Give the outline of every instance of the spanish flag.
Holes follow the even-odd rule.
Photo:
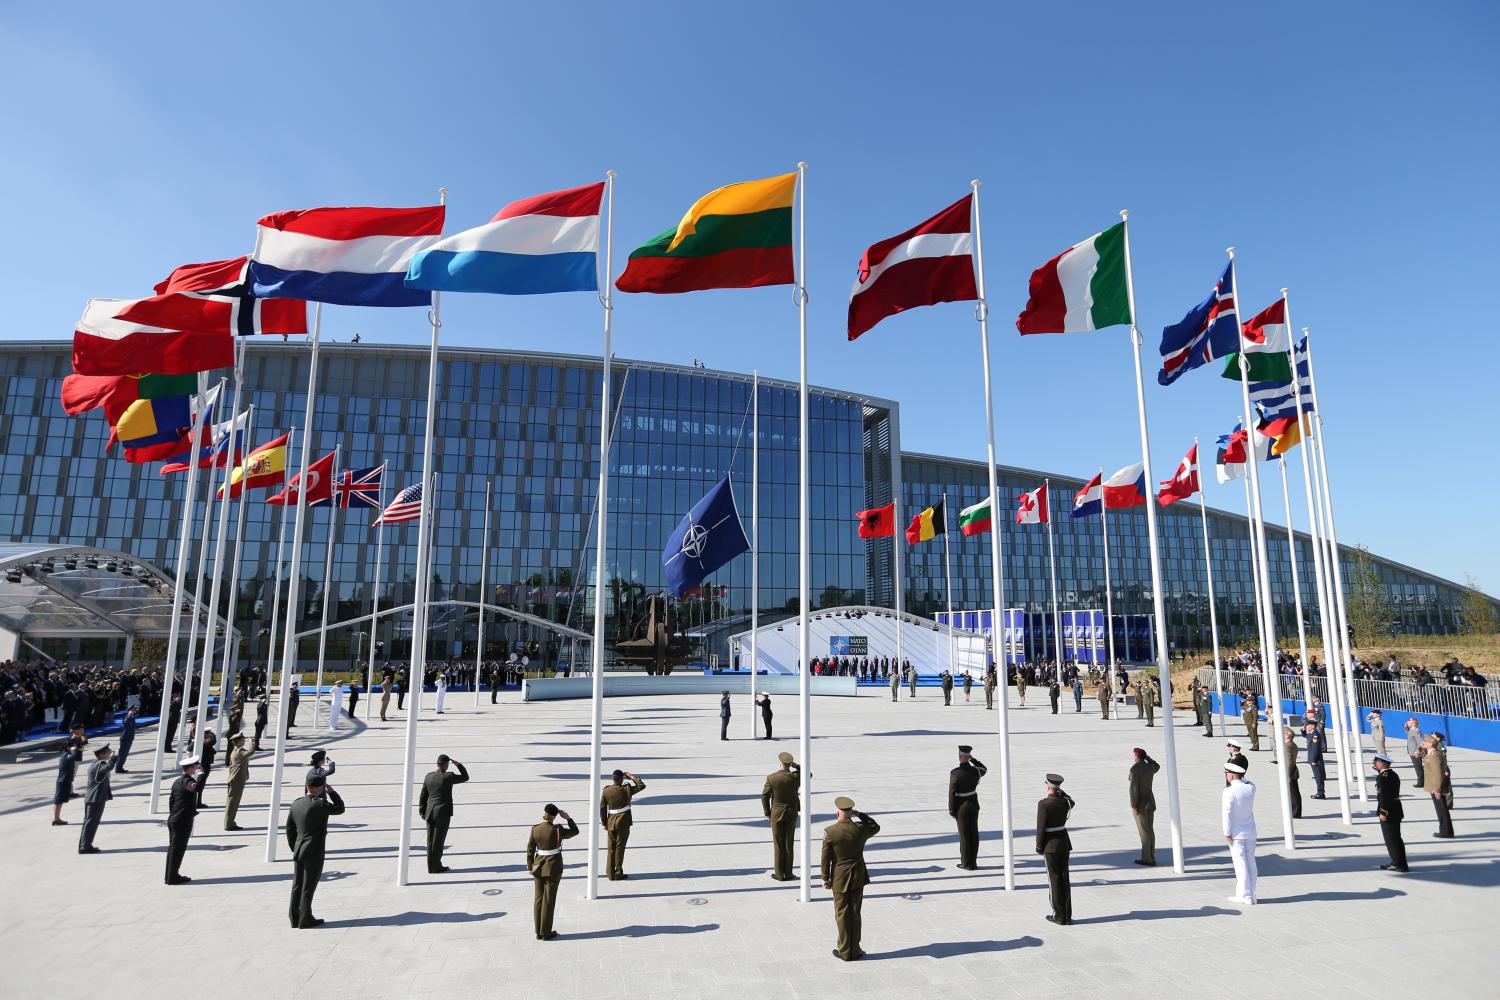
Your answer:
[[[906,530],[906,538],[910,544],[916,544],[946,533],[945,497],[935,505],[924,510],[915,516]]]
[[[705,195],[696,201],[676,226],[659,234],[631,253],[625,271],[615,283],[621,292],[677,293],[716,288],[740,288],[793,283],[792,210],[798,174],[792,173],[769,178],[727,185]]]
[[[237,498],[244,489],[266,488],[284,483],[287,460],[288,435],[284,434],[249,453],[242,464],[233,469],[230,478],[230,498]],[[222,500],[223,494],[222,487],[217,493]]]

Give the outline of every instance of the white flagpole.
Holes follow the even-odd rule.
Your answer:
[[[995,599],[990,633],[1000,641],[994,644],[997,675],[998,726],[1004,866],[1004,886],[1007,891],[1014,890],[1014,840],[1008,716],[1008,694],[1005,631],[1005,600],[1003,566],[1003,536],[999,512],[995,425],[988,326],[988,309],[985,293],[979,187],[981,182],[976,179],[971,181],[973,210],[974,266],[978,301],[976,316],[980,326],[987,437],[987,475],[991,514],[991,553],[992,593]]]
[[[1175,871],[1180,874],[1185,871],[1185,865],[1173,722],[1170,662],[1163,583],[1160,564],[1156,506],[1148,501],[1146,509],[1156,640],[1156,659],[1160,678],[1165,762],[1168,781],[1171,833]],[[1152,470],[1142,368],[1140,357],[1142,338],[1137,326],[1128,225],[1128,211],[1122,211],[1123,244],[1132,347],[1137,395],[1139,431],[1144,478],[1147,483],[1155,482]]]
[[[315,304],[313,330],[310,340],[309,371],[300,452],[299,474],[291,546],[288,588],[280,669],[278,718],[266,828],[266,862],[275,862],[281,833],[280,822],[282,783],[288,738],[290,683],[292,673],[298,669],[297,621],[301,597],[301,578],[307,494],[312,485],[307,474],[312,458],[312,430],[316,400],[317,376],[322,302]]]
[[[163,686],[160,708],[157,739],[148,809],[152,815],[158,812],[161,788],[161,780],[167,743],[176,737],[169,730],[170,707],[174,691],[176,659],[180,634],[187,566],[191,552],[193,515],[197,482],[197,461],[191,461],[183,493],[183,510],[177,550],[177,578],[172,593],[173,604],[170,618],[169,635],[163,670]],[[198,373],[198,404],[191,419],[190,438],[195,450],[200,437],[205,404],[206,378],[204,373]]]
[[[268,642],[266,666],[267,674],[267,686],[275,678],[277,659],[277,631],[280,619],[281,595],[281,580],[285,549],[288,514],[291,504],[283,502],[281,506],[279,533],[274,575],[272,579],[273,591],[273,602],[272,613],[268,628]],[[296,434],[297,429],[294,425],[290,431],[288,438],[286,467],[289,472],[291,467],[290,457],[293,438]]]
[[[594,635],[591,653],[591,730],[587,809],[591,810],[601,794],[603,704],[603,682],[606,623],[605,609],[609,471],[611,450],[611,423],[610,414],[612,354],[612,246],[613,200],[616,172],[610,170],[606,176],[606,222],[603,279],[600,283],[599,299],[603,312],[603,327],[599,469],[596,548],[594,616]],[[596,900],[598,892],[599,841],[597,824],[589,820],[585,899]]]
[[[333,729],[332,713],[334,702],[330,695],[329,704],[329,716],[324,727],[319,724],[319,712],[323,696],[323,681],[326,652],[329,604],[332,587],[333,556],[339,520],[339,498],[336,485],[330,496],[330,509],[323,581],[322,604],[315,686],[313,719],[315,732],[321,728]],[[333,474],[335,485],[342,470],[341,442],[336,444]]]
[[[1260,583],[1265,611],[1261,634],[1263,675],[1265,679],[1269,722],[1273,732],[1273,748],[1279,744],[1283,726],[1274,606],[1272,602],[1269,565],[1260,487],[1258,453],[1254,415],[1249,396],[1249,363],[1244,351],[1239,350],[1239,363],[1247,445],[1247,463],[1250,485],[1252,512],[1257,530],[1255,556],[1260,568]],[[1291,808],[1287,769],[1278,765],[1277,785],[1279,790],[1285,847],[1290,850],[1296,847]],[[1236,308],[1236,324],[1239,324],[1238,306],[1241,289],[1235,264],[1235,252],[1232,246],[1228,251]]]
[[[486,484],[486,496],[482,537],[481,573],[479,592],[479,608],[477,628],[474,682],[474,705],[479,705],[479,686],[483,660],[485,604],[487,600],[487,566],[489,557],[490,513],[493,483],[490,479]]]
[[[366,692],[367,700],[367,720],[373,710],[373,678],[376,655],[376,641],[378,633],[378,617],[380,580],[383,560],[383,547],[384,523],[382,519],[385,507],[384,500],[384,486],[388,470],[383,462],[381,469],[381,480],[378,494],[377,543],[372,594],[370,626],[370,639],[368,651]]]
[[[408,885],[411,843],[413,800],[413,781],[421,699],[424,692],[427,646],[428,599],[431,570],[431,530],[435,520],[436,499],[433,452],[437,401],[437,387],[441,292],[433,291],[429,313],[431,334],[421,480],[421,498],[415,566],[411,659],[408,673],[409,703],[406,720],[400,805],[396,885]],[[439,188],[439,205],[445,205],[447,188]]]
[[[1303,607],[1299,577],[1296,540],[1292,522],[1287,465],[1284,453],[1281,459],[1282,482],[1289,558],[1297,623],[1304,703],[1306,707],[1311,707],[1312,697],[1310,679],[1306,667],[1308,659]]]
[[[226,619],[227,631],[221,671],[221,706],[216,725],[216,735],[222,739],[229,704],[233,701],[238,661],[238,641],[232,636],[238,603],[239,572],[244,528],[246,517],[246,491],[241,489],[239,497],[235,542],[230,561],[230,577]],[[254,416],[255,406],[247,405],[244,438],[247,447],[253,440]],[[243,463],[243,456],[239,463],[231,462],[231,467]],[[229,491],[226,485],[226,504]]]
[[[945,490],[942,494],[942,501],[944,516],[944,529],[943,538],[945,562],[946,600],[948,637],[947,650],[948,670],[951,676],[955,668],[954,657],[953,620],[954,610],[953,606],[951,552],[949,540],[948,521],[947,494]]]
[[[1319,533],[1317,537],[1317,557],[1322,566],[1323,577],[1320,601],[1324,630],[1325,671],[1332,714],[1337,715],[1336,738],[1342,736],[1343,742],[1339,745],[1340,763],[1339,776],[1346,796],[1354,793],[1354,776],[1349,773],[1351,766],[1357,766],[1357,761],[1350,760],[1353,738],[1345,707],[1347,700],[1340,665],[1340,649],[1336,634],[1338,630],[1336,602],[1330,593],[1333,587],[1331,561],[1326,545],[1326,531],[1317,462],[1309,459],[1309,468],[1313,475],[1312,493],[1313,503],[1312,514]],[[1304,438],[1304,446],[1316,449],[1315,436],[1310,433]]]
[[[184,759],[190,752],[195,755],[201,753],[201,740],[207,708],[206,691],[209,677],[200,678],[195,686],[193,667],[196,658],[200,613],[202,608],[203,584],[208,568],[208,551],[213,522],[215,500],[211,465],[209,474],[204,477],[205,504],[198,553],[198,563],[193,596],[193,606],[185,664],[186,678],[179,727],[180,736],[178,760]],[[196,699],[202,702],[197,711],[191,752],[186,742],[189,708]],[[189,453],[189,462],[195,465],[200,463],[201,447],[196,438]],[[221,377],[215,402],[222,398],[227,378]],[[211,450],[214,425],[209,424]],[[211,635],[207,644],[211,647]]]
[[[1303,327],[1304,340],[1307,344],[1307,355],[1310,388],[1313,397],[1320,483],[1332,572],[1331,582],[1338,614],[1338,641],[1341,654],[1339,667],[1343,671],[1349,722],[1349,732],[1352,739],[1350,768],[1355,778],[1359,798],[1362,803],[1368,802],[1362,762],[1363,758],[1362,733],[1358,697],[1353,678],[1353,666],[1347,617],[1347,604],[1343,580],[1342,561],[1338,547],[1323,433],[1322,411],[1318,402],[1316,377],[1311,352],[1310,331]]]
[[[799,656],[799,714],[801,865],[799,899],[806,904],[811,898],[812,845],[811,841],[812,785],[810,683],[810,447],[807,316],[805,221],[805,177],[807,164],[800,161],[797,165],[798,243],[795,297],[799,319],[799,492],[798,540],[799,560],[798,640]]]
[[[752,401],[752,443],[751,528],[752,550],[751,585],[750,684],[752,737],[756,735],[758,650],[759,589],[759,530],[758,519],[759,497],[759,377],[757,368],[753,374]]]
[[[1054,649],[1056,660],[1056,673],[1060,685],[1061,681],[1063,655],[1063,635],[1061,624],[1057,585],[1056,566],[1051,497],[1050,479],[1043,479],[1047,498],[1045,509],[1048,539],[1052,613],[1054,624]]]
[[[1216,595],[1212,570],[1212,564],[1201,457],[1197,459],[1198,490],[1202,528],[1206,576],[1213,652],[1215,689],[1221,734],[1227,735],[1224,707],[1224,693],[1222,683],[1222,667],[1220,655],[1220,642],[1217,624]],[[1194,438],[1195,455],[1197,455],[1198,439]]]
[[[242,380],[239,374],[241,343],[235,344],[236,362],[236,379],[228,426],[224,472],[221,481],[221,495],[215,499],[218,509],[212,577],[200,672],[199,698],[193,750],[194,755],[201,754],[207,723],[208,697],[212,679],[215,656],[214,642],[216,633],[215,621],[222,592],[225,544],[228,531],[229,495],[229,478],[234,464],[236,434],[238,430]],[[221,681],[218,716],[221,721],[227,709],[229,690]],[[224,639],[226,646],[231,642],[232,622],[226,624]],[[210,441],[211,461],[217,461],[216,442]],[[211,465],[208,480],[210,496],[214,498]]]
[[[1242,477],[1242,484],[1246,509],[1245,515],[1252,573],[1257,635],[1263,636],[1265,614],[1260,583],[1260,568],[1255,557],[1257,534],[1252,513],[1248,472]],[[1246,436],[1247,464],[1251,459],[1247,452],[1255,443],[1251,431]]]
[[[1107,641],[1109,678],[1115,678],[1117,669],[1116,653],[1113,635],[1112,596],[1109,539],[1107,524],[1108,519],[1107,510],[1103,503],[1102,492],[1102,466],[1099,470],[1101,485],[1101,528],[1104,558],[1106,618],[1105,628]]]

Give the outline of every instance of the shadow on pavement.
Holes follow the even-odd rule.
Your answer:
[[[593,939],[623,937],[633,938],[663,935],[679,935],[709,932],[719,929],[719,923],[698,925],[632,925],[620,928],[589,932],[561,935],[566,939]]]
[[[1016,939],[1004,941],[941,942],[886,952],[865,954],[864,961],[875,961],[918,957],[941,958],[972,956],[976,954],[997,953],[1042,946],[1042,939],[1028,935]]]
[[[374,916],[357,918],[348,920],[331,920],[326,923],[327,928],[347,928],[371,926],[405,926],[422,924],[467,923],[504,917],[506,912],[500,911],[474,914],[461,912],[448,912],[442,913],[419,911],[407,911],[402,913],[384,916]]]
[[[1124,913],[1073,920],[1073,924],[1092,924],[1131,921],[1170,919],[1212,916],[1240,916],[1242,911],[1214,906],[1206,906],[1196,909],[1135,910]]]

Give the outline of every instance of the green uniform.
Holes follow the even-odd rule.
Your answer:
[[[1148,679],[1141,684],[1141,695],[1144,705],[1147,727],[1154,727],[1156,696],[1156,687]]]
[[[577,835],[580,830],[575,822],[569,817],[565,826],[559,826],[550,821],[539,822],[530,829],[526,851],[528,868],[534,880],[534,918],[535,932],[538,939],[552,937],[557,891],[564,869],[561,846],[563,841]]]
[[[1071,843],[1066,826],[1074,802],[1071,797],[1059,790],[1057,794],[1045,797],[1039,801],[1036,824],[1036,853],[1043,856],[1048,874],[1051,905],[1056,924],[1071,924],[1071,893],[1069,867]]]
[[[1102,716],[1104,720],[1109,720],[1109,708],[1111,696],[1111,690],[1108,680],[1102,680],[1098,688],[1098,692],[1097,696],[1101,707]]]
[[[600,823],[607,831],[607,878],[612,881],[626,878],[623,863],[632,824],[632,813],[633,797],[645,788],[645,782],[637,778],[631,778],[628,785],[623,782],[609,785],[603,790],[599,810]]]
[[[898,696],[901,677],[899,670],[893,670],[890,677],[890,682],[891,698],[893,702],[898,701]]]
[[[772,877],[781,881],[791,881],[794,852],[794,841],[800,809],[800,778],[795,765],[791,765],[792,770],[780,770],[773,772],[766,777],[761,796],[764,815],[770,820],[773,843],[773,866]]]
[[[246,748],[235,748],[231,747],[228,756],[226,794],[226,801],[224,815],[224,826],[226,830],[240,829],[236,823],[237,811],[241,802],[245,786],[248,780],[251,751]]]
[[[987,673],[984,679],[984,689],[986,705],[986,710],[993,710],[995,693],[997,685],[996,679],[994,673]]]
[[[907,673],[910,697],[914,698],[916,694],[918,677],[917,672],[915,668],[907,667]]]
[[[867,840],[879,832],[879,824],[871,817],[863,813],[854,813],[858,820],[840,820],[825,829],[821,855],[822,881],[832,889],[834,900],[834,912],[838,935],[837,955],[848,962],[865,954],[860,947],[864,888],[870,881],[864,860],[864,847]]]
[[[316,926],[312,911],[312,902],[325,861],[328,817],[345,813],[345,805],[335,789],[327,788],[322,796],[304,795],[292,803],[286,824],[287,841],[293,855],[294,871],[289,911],[290,925],[296,929]]]
[[[1201,721],[1205,728],[1205,737],[1213,737],[1213,725],[1214,709],[1211,692],[1205,687],[1200,691],[1201,701]]]
[[[948,800],[949,815],[956,820],[959,835],[960,867],[971,870],[977,869],[977,854],[979,847],[979,804],[977,789],[981,778],[987,774],[987,767],[972,757],[951,770]]]
[[[1147,757],[1132,765],[1129,772],[1129,800],[1135,818],[1141,845],[1141,863],[1155,866],[1154,812],[1156,807],[1152,785],[1154,776],[1161,766],[1151,758]]]
[[[1242,696],[1243,704],[1242,717],[1247,729],[1250,742],[1250,751],[1259,751],[1258,722],[1258,698],[1252,693],[1247,693]]]

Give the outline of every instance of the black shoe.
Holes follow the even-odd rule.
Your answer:
[[[321,918],[310,918],[297,924],[297,929],[308,929],[315,928],[324,924],[326,922]]]
[[[1156,863],[1153,861],[1147,861],[1143,859],[1135,859],[1133,863],[1137,865],[1154,867]]]
[[[230,832],[243,830],[244,828],[237,824],[230,824],[225,826],[225,830]]]
[[[188,884],[192,881],[189,877],[178,875],[166,883],[170,885],[181,885]]]
[[[94,846],[90,846],[85,848],[81,848],[79,851],[80,854],[97,854],[102,853],[102,850]]]
[[[67,821],[65,820],[58,819],[51,821],[51,826],[56,826],[67,825]]]
[[[559,937],[559,933],[554,930],[544,935],[540,935],[540,940],[548,941],[553,940]]]
[[[1061,925],[1062,923],[1055,915],[1051,914],[1047,914],[1045,919],[1050,922]]]

